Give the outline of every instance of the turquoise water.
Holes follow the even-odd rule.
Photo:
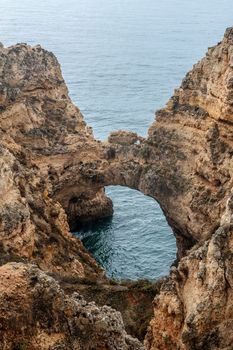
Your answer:
[[[95,136],[100,139],[106,139],[109,131],[117,129],[127,129],[146,135],[148,127],[154,119],[154,111],[164,105],[185,74],[197,60],[205,54],[207,47],[215,44],[222,39],[225,28],[233,24],[233,5],[231,0],[86,0],[0,0],[1,17],[0,22],[0,39],[6,46],[19,42],[26,42],[33,45],[38,43],[55,53],[61,63],[64,77],[68,85],[71,97],[83,113],[88,124],[93,127]],[[116,187],[107,189],[115,205],[115,214],[112,221],[100,223],[82,233],[84,243],[94,254],[110,275],[120,278],[138,278],[145,277],[154,278],[166,273],[175,256],[175,246],[174,239],[159,207],[153,200],[130,190]]]

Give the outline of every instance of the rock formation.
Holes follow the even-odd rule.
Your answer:
[[[232,349],[233,340],[231,331],[233,324],[233,253],[232,206],[233,194],[232,190],[233,120],[232,98],[233,60],[233,28],[226,31],[223,41],[216,46],[209,49],[205,58],[198,63],[182,82],[181,88],[177,90],[165,109],[157,112],[157,120],[150,130],[150,139],[158,140],[158,126],[171,140],[166,151],[166,156],[171,160],[171,153],[176,161],[181,179],[185,179],[185,186],[175,202],[178,207],[174,225],[182,235],[191,235],[197,243],[179,263],[177,268],[173,267],[169,279],[163,286],[159,296],[154,300],[154,315],[146,341],[146,347],[151,350],[160,349],[223,349],[228,350]]]
[[[142,350],[142,344],[130,336],[126,334],[120,313],[113,310],[109,306],[97,307],[94,302],[88,303],[78,293],[74,293],[72,297],[67,297],[56,282],[51,278],[34,266],[29,264],[27,265],[20,263],[8,263],[0,268],[1,281],[0,288],[0,342],[2,350],[20,349],[21,350],[27,349],[34,350],[40,349],[57,350],[99,350],[108,349],[131,350]]]
[[[56,57],[39,46],[33,47],[21,44],[8,48],[0,47],[0,149],[1,155],[0,198],[0,250],[1,254],[0,287],[3,295],[0,306],[4,316],[3,329],[0,336],[6,349],[13,349],[11,332],[21,339],[24,335],[22,325],[20,330],[10,322],[13,312],[32,333],[29,349],[47,348],[39,343],[40,334],[46,333],[45,337],[54,349],[64,346],[82,349],[86,331],[92,330],[93,335],[92,342],[95,349],[140,349],[140,344],[126,335],[121,322],[113,311],[84,303],[82,307],[90,313],[83,328],[76,319],[82,303],[73,297],[66,296],[57,284],[44,273],[53,273],[57,280],[72,277],[97,283],[108,282],[102,270],[85,250],[79,240],[70,234],[69,228],[83,222],[112,214],[112,202],[105,196],[104,185],[123,185],[139,190],[157,200],[174,232],[177,242],[177,260],[154,302],[154,314],[145,341],[146,348],[150,350],[165,349],[199,350],[204,349],[232,349],[233,339],[230,332],[233,324],[232,294],[233,282],[233,248],[232,225],[233,196],[232,185],[233,119],[233,28],[226,31],[223,41],[209,50],[205,58],[193,67],[164,109],[156,112],[156,120],[150,128],[147,140],[133,133],[121,131],[112,133],[107,143],[96,141],[78,109],[71,103]],[[36,284],[29,282],[31,274],[35,275],[41,289],[46,288],[42,302],[52,313],[51,326],[42,322],[46,314],[39,314],[38,327],[34,322],[34,314],[30,313],[37,290]],[[8,273],[15,280],[19,279],[18,285],[25,289],[25,303],[28,299],[27,313],[14,305],[18,295],[14,285],[4,282]],[[109,338],[108,322],[96,327],[93,314],[96,307],[98,314],[105,313],[106,320],[113,320],[111,342]],[[12,296],[9,311],[4,311],[5,298],[4,289]],[[64,329],[60,321],[64,320],[73,327]],[[51,295],[57,296],[58,304],[51,304]],[[21,264],[5,264],[10,261],[21,261]],[[29,264],[34,262],[43,272]],[[78,335],[77,344],[72,330]]]
[[[33,48],[23,44],[12,47],[0,49],[0,107],[1,159],[1,211],[0,215],[1,229],[1,260],[6,261],[13,258],[21,258],[36,262],[43,269],[56,272],[72,273],[81,277],[89,274],[93,275],[99,274],[100,270],[95,262],[82,247],[81,243],[70,234],[65,208],[72,221],[74,203],[78,201],[75,214],[78,218],[83,216],[88,217],[97,215],[98,207],[92,206],[95,201],[102,203],[101,211],[110,215],[112,211],[111,201],[105,197],[103,189],[95,186],[94,190],[86,190],[84,185],[78,177],[93,183],[91,171],[93,161],[98,157],[97,147],[98,143],[94,140],[90,129],[85,124],[81,114],[68,97],[68,92],[60,71],[60,67],[54,55],[44,50],[39,45]],[[62,174],[67,167],[71,167],[74,158],[77,164],[73,170],[78,176],[71,182],[68,176]],[[56,167],[61,171],[61,180],[57,178]],[[85,207],[81,198],[85,198]],[[89,212],[88,200],[91,204]],[[60,200],[61,205],[54,198]]]
[[[78,296],[66,296],[55,281],[30,263],[34,263],[41,269],[54,275],[58,280],[71,277],[84,283],[107,282],[103,271],[84,248],[79,240],[71,235],[68,223],[73,224],[78,221],[112,214],[112,202],[105,196],[103,187],[95,184],[94,170],[98,161],[99,145],[86,125],[80,112],[69,99],[67,89],[62,77],[59,65],[54,55],[44,50],[40,46],[32,47],[22,44],[8,48],[0,47],[0,171],[0,261],[2,266],[0,270],[0,350],[79,349],[120,349],[124,350],[142,349],[142,344],[125,333],[121,315],[107,306],[99,308],[92,303],[88,304]],[[9,264],[10,260],[18,262]]]

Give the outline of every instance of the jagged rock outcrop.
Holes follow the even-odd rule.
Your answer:
[[[25,44],[19,44],[9,48],[0,47],[0,195],[0,263],[4,266],[0,270],[0,306],[3,316],[0,331],[0,348],[4,343],[4,349],[91,349],[142,349],[142,344],[126,335],[120,315],[105,307],[98,311],[97,307],[81,305],[78,310],[72,297],[65,297],[51,279],[43,275],[46,286],[39,280],[35,291],[34,284],[29,281],[32,268],[27,263],[34,262],[41,269],[56,276],[57,280],[70,277],[84,284],[108,283],[103,271],[84,248],[80,240],[71,235],[68,223],[72,226],[79,222],[112,214],[112,201],[105,196],[103,185],[97,182],[95,170],[101,161],[99,143],[93,138],[91,129],[87,127],[79,110],[72,104],[57,61],[54,55],[44,50],[40,46],[32,47]],[[78,312],[88,314],[82,325],[75,323]],[[3,265],[10,261],[20,261],[25,264],[18,268],[14,265]],[[40,300],[36,301],[38,289],[46,289]],[[95,327],[94,319],[99,312],[101,319]],[[59,298],[59,305],[53,305],[51,298]],[[37,270],[35,280],[39,279],[42,273]],[[63,306],[70,303],[69,307],[65,312]]]
[[[42,269],[63,273],[72,273],[81,277],[89,275],[100,277],[101,272],[94,260],[87,254],[79,240],[70,235],[65,208],[72,224],[73,218],[97,216],[99,211],[103,216],[112,214],[112,203],[104,194],[104,190],[96,185],[93,190],[86,188],[78,179],[79,174],[84,180],[94,182],[90,173],[86,174],[84,170],[91,172],[92,162],[98,158],[97,143],[94,139],[90,129],[86,125],[80,112],[72,103],[68,96],[68,92],[60,71],[60,67],[54,55],[44,50],[40,46],[32,47],[22,44],[7,48],[0,47],[0,142],[1,160],[0,205],[1,209],[0,218],[0,232],[1,260],[5,261],[17,258],[21,258],[37,262]],[[75,186],[65,174],[61,181],[56,174],[56,164],[64,172],[66,167],[70,167],[74,158],[79,165],[76,175]],[[89,166],[87,170],[83,164],[83,158]],[[95,201],[102,206],[92,205]]]
[[[0,268],[1,283],[0,284],[0,342],[2,350],[20,349],[21,350],[59,350],[104,350],[108,349],[131,350],[143,350],[141,343],[130,336],[126,334],[120,313],[115,311],[107,306],[97,307],[94,302],[88,303],[78,293],[74,293],[72,297],[67,297],[59,286],[57,282],[34,266],[29,264],[15,263],[8,263]]]
[[[71,102],[56,57],[38,46],[33,48],[23,44],[8,48],[0,47],[0,159],[1,163],[0,192],[0,240],[1,264],[11,261],[20,260],[37,263],[40,268],[60,276],[74,276],[81,279],[104,280],[103,272],[82,246],[81,242],[70,234],[68,223],[73,227],[79,222],[112,214],[112,203],[104,194],[104,185],[124,185],[141,191],[157,200],[173,230],[177,240],[178,254],[177,264],[171,271],[154,303],[154,316],[144,345],[150,350],[165,349],[221,349],[230,350],[233,342],[229,331],[232,327],[233,312],[232,307],[233,252],[232,227],[232,194],[233,110],[232,96],[233,82],[233,28],[226,31],[223,41],[215,47],[209,49],[206,57],[193,67],[164,109],[156,112],[156,120],[149,130],[147,140],[132,133],[123,131],[111,133],[108,142],[99,142],[94,139],[80,112]]]
[[[149,140],[162,142],[162,135],[169,136],[171,141],[166,144],[166,155],[173,169],[172,156],[175,160],[178,172],[181,176],[178,185],[183,182],[185,186],[175,202],[178,207],[175,225],[183,235],[185,231],[198,242],[179,263],[177,268],[173,267],[169,278],[164,284],[159,295],[154,302],[154,316],[146,340],[146,348],[152,350],[162,349],[171,350],[175,349],[198,350],[232,349],[233,303],[233,215],[232,196],[233,146],[232,142],[233,132],[232,88],[233,70],[233,28],[226,31],[223,41],[215,47],[209,49],[205,58],[198,63],[183,81],[181,87],[177,90],[165,109],[158,112],[156,123],[151,127]]]
[[[222,226],[215,232],[211,238],[198,248],[192,249],[186,257],[182,259],[177,268],[173,267],[169,278],[161,288],[160,295],[154,299],[154,317],[150,324],[145,343],[147,349],[154,350],[160,349],[169,350],[177,349],[200,350],[204,349],[209,350],[228,350],[232,349],[233,339],[231,330],[233,326],[233,285],[232,272],[233,260],[232,248],[233,232]]]
[[[94,300],[98,306],[110,305],[114,309],[120,312],[126,329],[127,333],[143,342],[146,334],[149,323],[151,321],[153,314],[153,306],[152,304],[153,300],[159,293],[163,279],[160,279],[154,283],[147,280],[129,281],[128,280],[119,282],[112,280],[107,281],[104,283],[88,284],[71,277],[59,280],[60,285],[66,294],[72,295],[76,291],[81,294],[82,294],[85,300],[90,302]]]
[[[160,204],[168,221],[173,229],[177,239],[178,252],[179,258],[185,255],[185,251],[190,248],[197,242],[205,240],[211,236],[219,226],[221,217],[225,210],[232,186],[232,137],[233,127],[232,90],[233,30],[228,29],[222,42],[215,47],[209,49],[206,57],[194,66],[193,70],[189,72],[183,81],[181,87],[177,89],[165,108],[156,112],[156,120],[149,130],[148,139],[142,139],[136,144],[122,145],[121,138],[122,131],[115,135],[115,146],[112,141],[106,153],[109,160],[109,172],[106,176],[106,182],[120,184],[135,188],[156,199]]]

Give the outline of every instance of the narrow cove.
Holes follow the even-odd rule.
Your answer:
[[[114,207],[114,213],[112,218],[104,219],[91,224],[87,224],[74,234],[81,238],[84,245],[93,255],[97,261],[106,271],[108,277],[118,280],[122,280],[126,279],[133,280],[144,279],[155,280],[167,274],[170,266],[176,258],[176,247],[175,238],[167,222],[161,209],[155,200],[146,196],[139,192],[122,186],[110,186],[106,188],[106,194],[112,199]]]

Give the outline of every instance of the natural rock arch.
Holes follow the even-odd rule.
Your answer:
[[[34,167],[38,167],[42,177],[48,181],[49,195],[60,202],[70,216],[75,215],[75,207],[84,202],[86,209],[92,208],[93,216],[111,212],[111,205],[104,195],[103,188],[107,185],[124,185],[141,191],[158,201],[178,239],[185,242],[185,249],[201,239],[205,239],[218,227],[231,187],[231,131],[232,127],[231,80],[231,52],[232,30],[228,30],[222,43],[209,50],[206,58],[199,62],[183,81],[181,88],[177,89],[165,108],[157,112],[156,121],[149,130],[148,139],[143,139],[133,133],[121,132],[111,134],[108,142],[100,142],[95,140],[89,127],[87,127],[79,110],[72,104],[57,61],[53,55],[38,46],[34,48],[23,44],[8,48],[1,48],[2,63],[1,113],[1,128],[6,146],[11,150],[7,143],[6,130],[9,138],[19,145],[17,152],[24,152],[25,159],[30,159]],[[212,78],[210,83],[208,74],[212,70]],[[74,214],[69,212],[71,207]]]
[[[104,186],[112,184],[127,185],[157,199],[176,235],[180,261],[177,268],[173,267],[169,277],[164,283],[154,303],[155,313],[146,341],[147,348],[153,350],[158,348],[172,350],[178,346],[180,349],[231,348],[232,337],[228,330],[232,328],[232,207],[232,185],[233,83],[233,28],[226,31],[223,41],[208,51],[206,56],[189,72],[164,109],[157,112],[155,122],[149,130],[148,138],[135,141],[129,136],[116,134],[105,143],[96,141],[78,109],[72,104],[57,61],[54,55],[37,46],[33,48],[24,44],[8,48],[0,47],[0,110],[1,196],[0,200],[1,264],[18,259],[25,263],[29,261],[36,262],[41,269],[62,277],[71,275],[76,278],[104,279],[104,274],[78,241],[70,234],[63,206],[69,215],[69,205],[72,204],[76,216],[78,199],[85,192],[86,208],[110,208],[103,191]],[[198,242],[185,257],[187,250]]]
[[[219,224],[221,214],[225,208],[226,197],[229,193],[231,174],[231,145],[230,141],[231,128],[230,113],[232,108],[228,102],[232,85],[224,81],[229,81],[230,69],[229,58],[225,57],[223,63],[219,64],[218,56],[222,51],[222,47],[231,41],[231,32],[227,32],[223,44],[209,51],[207,58],[203,59],[185,78],[180,89],[176,90],[166,108],[157,112],[156,121],[151,127],[147,139],[143,139],[133,133],[121,132],[111,134],[108,142],[100,142],[95,140],[89,127],[87,127],[80,112],[69,99],[67,89],[61,75],[59,64],[54,56],[38,47],[33,48],[23,45],[1,50],[4,70],[1,104],[2,112],[1,125],[2,131],[7,130],[8,133],[30,157],[32,163],[40,169],[41,175],[49,184],[49,195],[60,202],[65,209],[71,223],[77,217],[108,215],[112,210],[110,201],[105,197],[103,189],[105,185],[124,185],[141,191],[158,201],[177,238],[179,258],[196,242],[211,235]],[[218,92],[219,77],[214,75],[210,85],[208,75],[210,65],[213,72],[217,69],[222,71],[221,83],[224,87],[219,97]],[[11,65],[17,58],[17,67]],[[215,91],[214,98],[208,90]],[[10,76],[15,76],[9,85]],[[207,73],[199,74],[200,69]],[[199,91],[200,84],[204,88]]]

